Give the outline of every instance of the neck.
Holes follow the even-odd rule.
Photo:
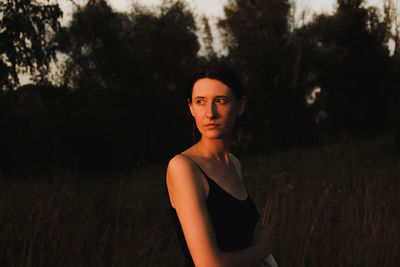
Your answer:
[[[203,156],[214,160],[220,162],[227,164],[229,163],[229,157],[230,137],[228,137],[220,139],[210,139],[202,137],[198,143],[197,144],[199,149],[203,155]]]

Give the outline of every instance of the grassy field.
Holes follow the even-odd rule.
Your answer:
[[[350,266],[354,267],[385,266],[400,266],[400,203],[399,199],[400,185],[400,161],[393,152],[388,141],[382,139],[324,147],[323,154],[319,148],[290,150],[283,152],[239,157],[242,163],[246,185],[260,212],[263,225],[271,234],[274,246],[273,254],[280,266]],[[0,181],[0,266],[181,266],[183,261],[168,209],[169,205],[165,184],[165,164],[142,166],[130,174],[104,173],[100,174],[52,170],[45,174],[38,175],[31,174],[3,177]]]

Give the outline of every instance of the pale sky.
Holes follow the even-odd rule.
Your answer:
[[[196,13],[219,17],[223,15],[223,5],[227,3],[227,0],[185,0],[191,7],[193,7]],[[291,0],[298,4],[301,8],[306,7],[311,8],[314,12],[318,13],[325,12],[333,12],[336,0]],[[116,10],[123,11],[129,10],[132,2],[138,2],[147,5],[156,5],[162,2],[162,0],[107,0]],[[367,6],[372,5],[378,6],[382,6],[385,0],[366,0]],[[86,1],[84,0],[77,0],[80,1]]]
[[[219,17],[223,16],[223,5],[229,1],[227,0],[185,0],[189,5],[195,12],[195,13],[203,15],[204,14],[211,17]],[[291,0],[297,3],[300,8],[301,9],[306,7],[317,13],[325,12],[329,13],[333,11],[335,6],[336,0]],[[162,0],[107,0],[113,8],[119,11],[129,11],[132,5],[132,3],[136,2],[148,6],[156,6],[162,2]],[[72,12],[71,10],[72,6],[71,0],[59,0],[60,5],[64,11],[64,16],[66,20],[70,19]],[[381,7],[383,4],[384,0],[367,0],[367,5],[373,5]],[[83,4],[87,2],[87,0],[72,0],[79,4]]]

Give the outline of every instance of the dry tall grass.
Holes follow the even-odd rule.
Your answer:
[[[263,225],[273,234],[274,254],[281,266],[358,266],[362,267],[377,266],[400,266],[400,248],[398,244],[400,239],[400,211],[398,196],[400,185],[400,160],[395,157],[385,140],[378,140],[371,142],[366,142],[328,147],[322,153],[317,149],[295,150],[247,160],[243,163],[246,168],[245,174],[248,179],[248,187],[254,192],[255,200],[261,209]]]
[[[354,267],[385,266],[400,266],[400,208],[398,197],[400,186],[400,161],[390,153],[384,140],[326,147],[323,155],[319,149],[301,149],[258,156],[241,157],[247,187],[261,214],[263,225],[271,234],[274,245],[274,255],[280,266],[350,266]],[[1,194],[0,211],[0,266],[12,267],[17,266],[179,266],[183,263],[168,209],[168,201],[164,178],[166,164],[142,167],[130,175],[106,174],[101,175],[65,172],[54,170],[44,176],[30,175],[23,177],[3,177],[0,181]]]

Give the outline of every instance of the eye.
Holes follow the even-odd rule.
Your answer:
[[[194,102],[197,104],[203,104],[204,102],[204,100],[202,99],[198,99]]]
[[[221,104],[225,104],[228,103],[228,99],[224,98],[220,98],[216,99],[216,102]]]

